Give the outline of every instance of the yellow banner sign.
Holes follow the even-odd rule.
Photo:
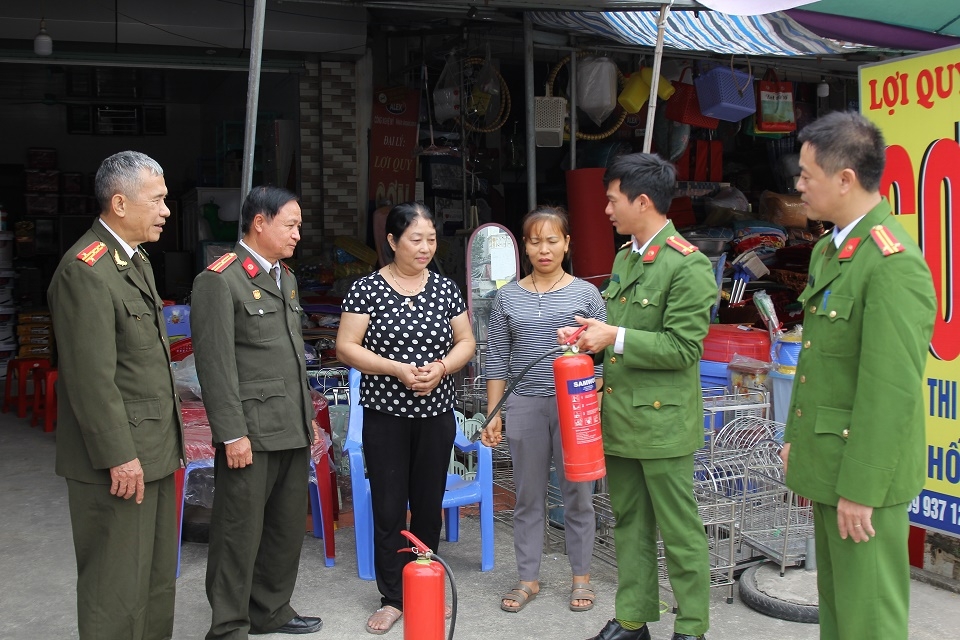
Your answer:
[[[958,381],[960,377],[960,202],[960,46],[860,67],[860,111],[881,128],[887,143],[887,163],[881,187],[904,226],[920,244],[932,274],[939,301],[939,310],[926,371],[925,401],[927,405],[927,481],[924,491],[909,507],[911,523],[960,536],[960,412],[958,408]]]

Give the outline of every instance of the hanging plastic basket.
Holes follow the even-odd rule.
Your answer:
[[[716,67],[702,74],[694,80],[701,113],[706,116],[728,121],[739,121],[756,112],[756,101],[752,73],[747,73],[734,69],[731,61],[730,67]]]
[[[693,84],[684,82],[683,78],[687,71],[691,71],[691,67],[686,67],[682,73],[679,81],[672,84],[675,90],[674,94],[666,103],[665,115],[668,119],[693,126],[713,130],[719,126],[719,119],[708,117],[701,112],[696,88]]]

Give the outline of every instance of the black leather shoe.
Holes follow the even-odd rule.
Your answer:
[[[249,633],[253,635],[257,635],[277,633],[294,634],[305,634],[317,632],[322,628],[323,623],[320,617],[300,616],[296,616],[280,627],[275,629],[263,631],[251,629]]]
[[[616,619],[611,619],[605,626],[598,635],[587,640],[650,640],[650,634],[646,623],[640,628],[636,630],[628,630],[622,627]]]
[[[706,635],[701,635],[697,636],[684,634],[674,633],[671,640],[706,640]]]

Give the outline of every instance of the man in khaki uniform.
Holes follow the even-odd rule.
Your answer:
[[[178,500],[173,473],[180,468],[183,451],[179,405],[175,393],[161,300],[156,289],[152,269],[140,244],[158,240],[170,213],[163,201],[167,193],[160,165],[143,154],[127,150],[104,160],[95,177],[95,190],[102,212],[91,228],[62,258],[48,291],[59,355],[58,414],[56,473],[66,478],[77,565],[78,627],[81,640],[164,640],[172,637],[178,538],[176,519]]]
[[[280,259],[292,256],[300,235],[301,211],[293,193],[274,187],[257,187],[246,197],[241,213],[243,237],[234,250],[211,264],[193,283],[191,323],[198,377],[215,447],[215,487],[206,581],[207,595],[214,613],[207,639],[244,639],[251,633],[310,633],[321,629],[321,618],[297,615],[290,604],[298,569],[306,518],[309,446],[317,436],[307,379],[301,325],[302,310],[295,277]]]
[[[580,348],[602,355],[604,386],[602,409],[603,440],[611,502],[616,522],[614,533],[619,574],[615,617],[591,640],[650,640],[647,622],[659,620],[657,529],[662,533],[670,579],[678,607],[673,640],[702,640],[709,624],[709,557],[706,537],[693,492],[693,452],[704,445],[702,396],[698,367],[709,323],[709,310],[718,293],[708,259],[678,234],[666,215],[677,183],[674,166],[653,154],[632,154],[615,159],[604,175],[608,200],[606,211],[617,231],[634,239],[615,259],[609,284],[602,293],[607,307],[607,323],[576,317],[589,327],[577,343]]]
[[[897,221],[879,190],[885,156],[885,143],[878,129],[857,113],[834,112],[815,121],[801,132],[800,177],[798,184],[808,217],[834,223],[833,232],[824,235],[814,248],[807,286],[798,299],[804,304],[803,343],[796,373],[782,454],[788,487],[814,502],[821,638],[851,640],[863,638],[906,639],[910,588],[907,503],[920,493],[925,479],[924,371],[937,308],[931,275],[919,248]]]

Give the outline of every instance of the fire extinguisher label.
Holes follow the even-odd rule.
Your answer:
[[[585,444],[601,440],[599,408],[596,395],[596,380],[592,376],[588,378],[567,380],[567,390],[571,407],[571,415],[577,444]]]
[[[596,381],[594,377],[572,380],[567,380],[568,393],[572,395],[595,391],[596,387]]]

